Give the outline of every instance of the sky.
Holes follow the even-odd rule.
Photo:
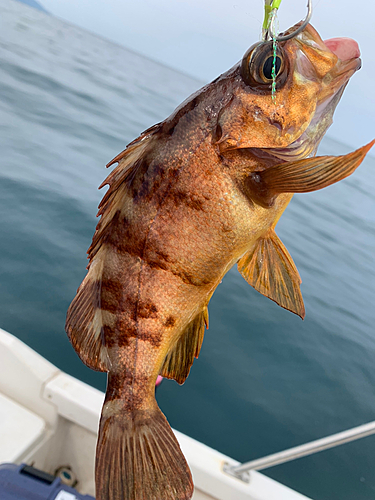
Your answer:
[[[197,78],[206,83],[233,66],[253,43],[259,40],[263,15],[264,0],[101,0],[40,0],[41,4],[52,14],[133,50]],[[361,71],[354,75],[335,113],[334,124],[329,131],[330,136],[354,147],[359,147],[375,137],[375,61],[373,0],[362,2],[350,0],[313,0],[313,12],[312,23],[323,39],[341,36],[354,38],[360,45],[363,65]],[[305,17],[307,0],[283,0],[279,12],[279,30],[283,31]],[[367,3],[368,11],[363,8]]]

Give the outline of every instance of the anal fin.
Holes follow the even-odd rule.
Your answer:
[[[266,237],[259,239],[255,248],[243,256],[238,263],[238,270],[248,283],[252,286],[259,292],[272,300],[282,307],[298,315],[303,319],[305,315],[305,309],[300,289],[301,279],[294,263],[286,248],[273,230],[271,230]]]
[[[206,306],[186,327],[176,344],[170,349],[165,359],[160,375],[164,377],[174,379],[180,384],[184,383],[189,373],[192,363],[193,365],[194,358],[198,358],[204,336],[205,327],[208,328],[208,310]]]

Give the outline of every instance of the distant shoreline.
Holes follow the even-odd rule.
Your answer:
[[[48,13],[48,12],[40,3],[35,0],[17,0],[20,2],[30,6],[46,13]]]

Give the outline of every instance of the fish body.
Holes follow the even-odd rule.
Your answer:
[[[334,110],[350,77],[360,66],[358,49],[353,41],[324,44],[315,30],[309,25],[299,36],[278,45],[276,94],[272,97],[272,82],[269,77],[269,59],[273,54],[272,43],[255,44],[240,63],[189,98],[167,119],[144,132],[109,164],[119,163],[101,186],[108,184],[109,188],[99,207],[100,219],[90,248],[88,272],[68,311],[66,327],[71,342],[84,363],[93,369],[108,372],[108,385],[100,424],[96,464],[97,500],[155,500],[190,499],[193,492],[191,474],[174,435],[155,400],[155,384],[158,374],[184,383],[195,357],[199,355],[205,329],[208,325],[208,302],[226,272],[235,264],[246,280],[260,292],[303,318],[304,309],[298,272],[288,252],[275,233],[276,224],[295,192],[306,192],[319,189],[350,175],[360,163],[372,144],[344,157],[314,157],[317,146],[331,122]]]

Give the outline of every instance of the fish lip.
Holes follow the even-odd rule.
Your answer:
[[[356,41],[352,39],[347,39],[342,37],[337,39],[329,39],[322,42],[326,50],[330,52],[337,57],[337,61],[336,65],[330,72],[330,78],[334,84],[335,91],[339,91],[342,85],[346,84],[354,73],[360,69],[362,65],[362,61],[360,57],[360,52],[359,47]],[[330,42],[334,40],[347,40],[355,43],[357,48],[355,57],[353,57],[342,59],[336,53],[337,51],[332,50],[326,42]]]
[[[330,53],[335,57],[337,61],[335,65],[322,80],[322,92],[316,106],[320,106],[330,102],[335,95],[342,92],[343,88],[347,85],[350,79],[357,70],[361,69],[362,63],[360,56],[359,47],[356,56],[346,59],[340,59],[332,49],[321,39],[317,33],[316,34],[318,38],[315,43],[320,44],[320,49],[323,49]],[[330,38],[327,42],[331,40]]]
[[[317,104],[319,105],[326,101],[339,92],[340,92],[343,87],[347,85],[350,79],[354,74],[354,73],[360,69],[362,63],[361,58],[354,58],[344,61],[339,59],[335,67],[328,74],[326,78],[327,80],[326,85],[324,85],[324,89],[322,95]]]
[[[359,58],[361,54],[359,46],[356,40],[346,37],[338,37],[322,40],[324,47],[332,53],[342,61],[347,61],[353,59]]]
[[[360,57],[356,58],[354,58],[344,61],[343,61],[339,59],[337,64],[336,67],[338,70],[336,76],[340,76],[345,74],[349,74],[348,79],[357,71],[360,69],[362,65],[362,61]]]
[[[345,37],[332,38],[323,40],[313,26],[309,24],[301,35],[296,39],[301,46],[302,53],[305,45],[315,47],[316,50],[331,54],[336,60],[335,65],[331,69],[326,76],[327,84],[334,87],[334,91],[338,91],[343,84],[350,79],[353,74],[361,68],[362,64],[360,50],[357,42],[353,39]],[[353,55],[353,57],[347,57],[347,51],[349,49],[349,55]],[[304,54],[309,58],[309,53]],[[340,54],[345,57],[342,60]],[[348,48],[346,51],[345,46]],[[338,80],[337,84],[335,80]]]

